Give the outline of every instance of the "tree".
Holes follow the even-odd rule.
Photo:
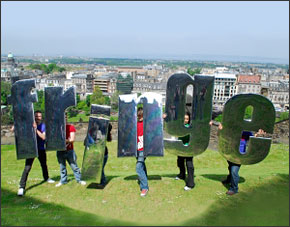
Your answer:
[[[107,96],[103,97],[105,98],[104,104],[106,105],[110,105],[111,103],[111,101],[109,97]]]
[[[93,93],[90,97],[90,103],[92,104],[96,104],[103,105],[105,103],[105,99],[103,95],[101,90],[100,90],[99,86],[95,86],[94,89]]]
[[[79,112],[75,106],[72,106],[67,109],[68,117],[71,118],[77,116]]]
[[[7,106],[7,111],[3,114],[1,116],[1,124],[5,125],[8,124],[12,124],[14,122],[13,115],[12,106],[8,105],[10,106]]]
[[[117,110],[118,110],[118,107],[119,95],[123,94],[122,93],[118,91],[115,91],[112,96],[111,99],[111,103],[112,109]]]
[[[78,104],[80,101],[80,94],[76,94],[76,100]]]
[[[48,66],[44,64],[30,64],[28,67],[28,68],[41,70],[47,74],[51,73],[51,72],[55,71],[62,72],[67,70],[63,67],[60,67],[58,66],[54,63],[50,63]]]
[[[196,74],[200,74],[200,73],[202,69],[201,68],[197,68],[193,70],[190,68],[188,68],[187,73],[191,75],[192,76]]]
[[[90,104],[90,99],[91,95],[87,95],[86,98],[86,103],[87,107],[90,107],[91,103]]]
[[[60,72],[66,71],[67,70],[63,67],[59,67],[58,70]]]
[[[49,64],[47,68],[48,68],[49,73],[53,71],[53,70],[57,68],[56,64],[54,63],[50,63],[52,64]]]
[[[45,64],[41,64],[40,66],[42,71],[46,73],[47,74],[49,74],[49,70],[47,66]]]
[[[12,86],[10,82],[8,82],[2,81],[1,84],[1,105],[7,105],[7,98],[11,93],[11,88]]]
[[[38,110],[42,112],[43,118],[46,116],[44,116],[45,112],[45,104],[44,95],[44,91],[40,90],[37,90],[37,92],[38,102],[33,103],[34,109],[34,111],[37,111]]]

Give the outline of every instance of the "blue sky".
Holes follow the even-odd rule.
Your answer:
[[[289,2],[266,2],[261,1],[257,2],[156,2],[76,2],[40,2],[1,2],[1,41],[2,53],[12,52],[16,55],[70,55],[96,57],[147,57],[188,58],[201,55],[232,56],[243,56],[279,59],[285,63],[289,62]]]

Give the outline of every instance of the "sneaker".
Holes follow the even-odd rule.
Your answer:
[[[55,183],[55,181],[49,178],[47,179],[47,183]]]
[[[192,189],[191,187],[185,186],[184,189],[186,191],[188,191]]]
[[[56,184],[55,187],[59,187],[63,185],[64,184],[60,182]]]
[[[86,185],[86,182],[84,181],[79,181],[78,183],[82,185]]]
[[[139,194],[143,197],[147,195],[148,191],[148,189],[142,189],[141,194]]]
[[[23,196],[24,194],[24,188],[19,188],[18,191],[17,195],[19,196]]]
[[[228,195],[233,195],[237,193],[235,192],[230,190],[225,193]]]

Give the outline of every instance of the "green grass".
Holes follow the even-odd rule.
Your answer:
[[[1,145],[1,188],[2,192],[1,209],[1,226],[59,225],[89,226],[126,225],[154,225],[225,226],[229,225],[234,226],[264,225],[269,226],[289,226],[289,146],[285,144],[272,144],[270,153],[264,161],[254,165],[245,165],[241,167],[240,176],[239,193],[230,197],[225,194],[227,189],[219,182],[227,176],[227,162],[217,151],[208,150],[194,159],[196,188],[188,192],[183,191],[184,182],[173,180],[179,170],[176,166],[176,156],[166,153],[164,157],[147,157],[146,162],[149,178],[150,191],[145,198],[140,197],[135,169],[136,161],[134,157],[124,158],[117,158],[117,141],[108,143],[109,153],[109,159],[105,169],[106,175],[109,181],[105,189],[98,189],[93,182],[88,182],[87,186],[83,186],[76,183],[70,167],[68,167],[69,183],[59,188],[55,188],[54,184],[42,183],[41,167],[36,159],[28,178],[26,195],[22,198],[16,195],[20,178],[24,167],[24,160],[16,160],[15,146],[9,145]],[[56,152],[48,151],[48,165],[50,177],[58,181],[60,177],[59,168],[56,157]],[[77,142],[75,146],[78,157],[78,165],[81,167],[84,148],[81,142]]]
[[[275,121],[276,123],[287,119],[289,120],[289,112],[283,112],[281,113],[280,113],[278,118],[276,117]]]
[[[68,118],[68,122],[79,122],[80,121],[80,117],[83,121],[84,122],[88,122],[89,121],[89,117],[91,116],[86,116],[86,114],[85,113],[82,113],[78,114],[78,115],[74,117]]]

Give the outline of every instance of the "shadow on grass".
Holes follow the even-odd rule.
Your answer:
[[[25,189],[25,191],[28,191],[34,188],[43,184],[44,183],[45,183],[47,182],[43,180],[43,181],[40,182],[36,184],[32,185]]]
[[[174,174],[163,174],[162,177],[166,177],[175,179],[178,174],[178,173]],[[186,178],[188,175],[189,174],[186,174]],[[196,175],[193,176],[196,177]]]
[[[148,175],[148,180],[160,180],[163,178],[159,175]],[[125,180],[138,180],[138,175],[130,175],[132,176],[128,176],[123,179]]]
[[[162,177],[174,178],[175,180],[175,177],[179,174],[163,174]]]
[[[40,182],[30,186],[25,189],[25,191],[28,191],[32,189],[45,183],[47,182],[43,180],[43,181]],[[72,174],[68,174],[68,176],[67,174],[68,178],[67,182],[69,182],[74,179],[74,175]],[[55,182],[60,181],[60,176],[55,176],[57,177],[50,178],[55,181]]]
[[[51,203],[45,203],[39,200],[30,198],[29,196],[19,197],[14,193],[8,190],[1,188],[1,226],[126,226],[133,225],[133,223],[127,223],[112,219],[106,219],[102,217],[84,212],[72,209],[64,206],[58,205]]]
[[[227,175],[221,174],[205,174],[201,175],[201,176],[211,180],[217,181],[221,182],[222,185],[222,181],[226,179],[227,177]],[[244,178],[240,176],[239,182],[240,183],[238,184],[243,183],[245,182],[245,178]],[[230,187],[230,184],[223,184],[223,186],[227,189],[231,188]]]
[[[248,190],[248,192],[241,192],[232,196],[224,195],[220,197],[220,200],[216,201],[204,214],[196,218],[187,221],[181,224],[187,226],[289,226],[289,174],[279,174],[274,177],[272,177],[270,183],[266,183],[258,187],[254,187]]]
[[[200,175],[208,179],[217,181],[221,182],[227,178],[227,175],[221,174],[202,174],[204,175]],[[245,182],[245,178],[244,178],[240,176],[239,183],[243,183]]]
[[[113,178],[120,177],[118,176],[106,176],[107,181],[105,185],[103,185],[96,183],[93,182],[88,185],[87,188],[90,189],[104,189],[109,183]]]

